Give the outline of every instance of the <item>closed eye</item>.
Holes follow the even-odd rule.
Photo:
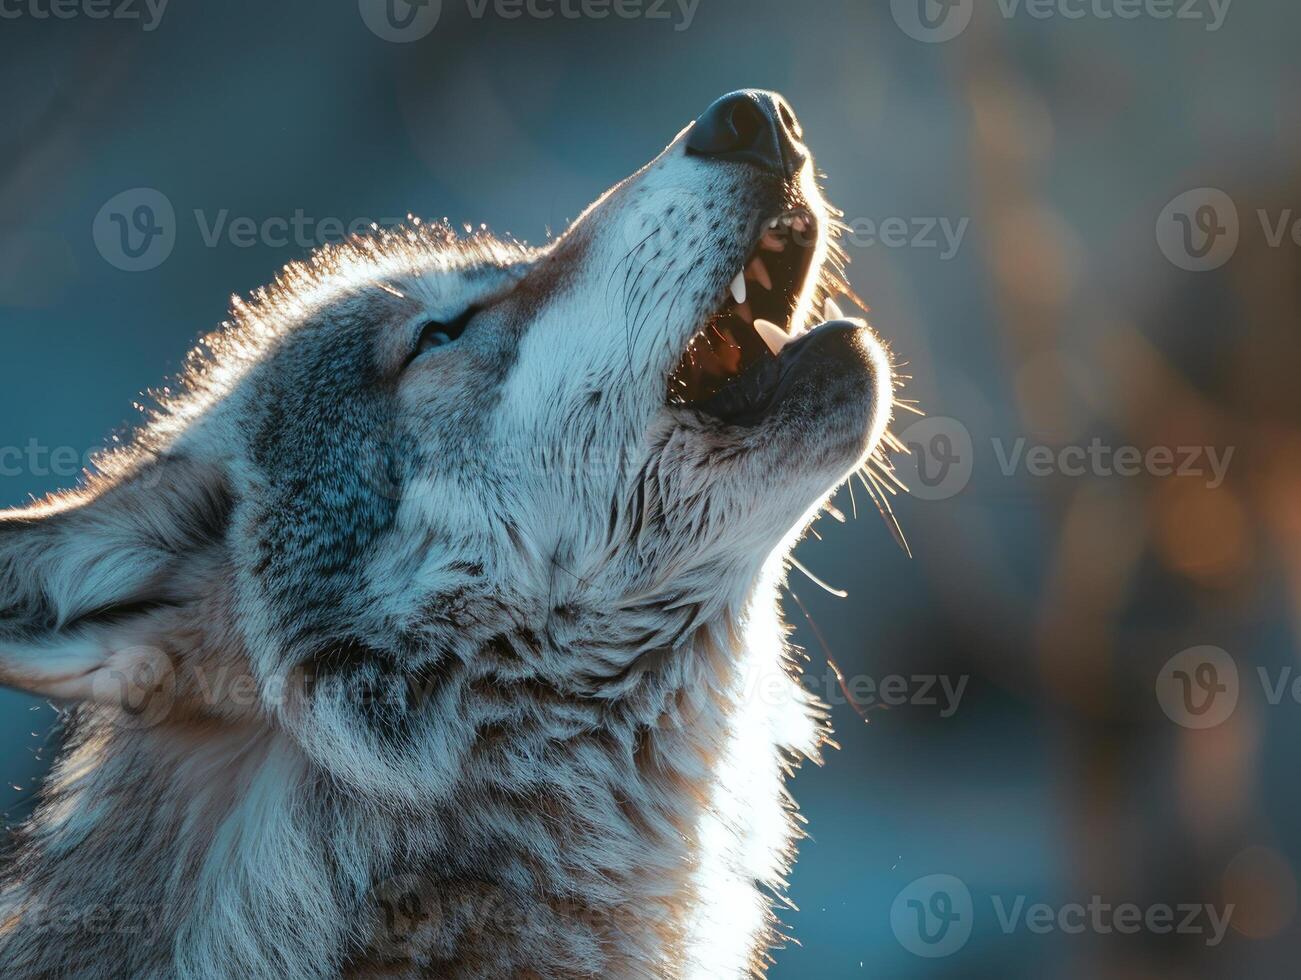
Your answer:
[[[472,319],[481,309],[477,306],[471,306],[456,318],[445,321],[430,321],[424,324],[414,349],[408,359],[407,364],[432,349],[453,343],[461,336]]]

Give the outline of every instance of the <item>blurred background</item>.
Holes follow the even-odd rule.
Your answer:
[[[56,18],[45,0],[14,0],[0,9],[0,506],[74,484],[87,454],[131,425],[140,393],[177,370],[191,341],[224,318],[231,292],[245,293],[354,222],[446,217],[543,242],[602,190],[640,166],[720,94],[746,85],[778,89],[791,100],[848,226],[849,278],[912,379],[905,392],[928,416],[901,415],[895,430],[914,452],[898,469],[915,493],[891,500],[914,557],[899,548],[861,486],[837,500],[851,521],[821,523],[796,556],[844,599],[793,571],[786,605],[816,690],[833,699],[839,749],[794,784],[812,832],[791,880],[790,945],[777,953],[772,977],[1283,977],[1297,974],[1301,691],[1294,688],[1301,614],[1301,102],[1301,8],[1223,0],[815,0],[534,1],[533,12],[499,0],[283,2],[73,2]],[[56,743],[54,709],[36,699],[0,692],[0,765],[7,822],[21,821]]]

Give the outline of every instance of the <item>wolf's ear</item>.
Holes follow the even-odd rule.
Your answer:
[[[219,470],[183,457],[165,456],[138,463],[119,478],[98,478],[85,491],[56,497],[28,508],[0,512],[0,684],[55,698],[98,700],[117,688],[104,682],[106,675],[135,675],[154,666],[143,662],[163,655],[149,642],[148,623],[159,611],[193,602],[211,585],[213,570],[221,566],[225,528],[232,504],[227,484]]]

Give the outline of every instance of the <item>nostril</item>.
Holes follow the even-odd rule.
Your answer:
[[[802,130],[796,118],[788,106],[784,102],[779,104],[779,112],[781,122],[785,129],[797,139],[801,139],[803,135]]]
[[[736,102],[731,115],[731,125],[736,137],[735,145],[730,149],[748,149],[758,144],[767,125],[767,121],[756,104],[748,100]]]

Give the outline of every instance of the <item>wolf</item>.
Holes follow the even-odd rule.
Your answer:
[[[800,654],[788,645],[778,602],[791,548],[840,484],[887,448],[896,381],[886,346],[863,320],[843,316],[836,212],[824,200],[796,115],[778,94],[749,89],[720,98],[649,164],[599,197],[560,237],[540,247],[416,220],[318,251],[233,307],[229,320],[201,341],[126,444],[101,456],[78,488],[0,515],[0,683],[67,704],[62,747],[31,818],[15,833],[0,884],[0,970],[12,978],[714,978],[763,976],[784,928],[775,915],[800,829],[784,779],[828,739],[827,709],[802,685]]]

